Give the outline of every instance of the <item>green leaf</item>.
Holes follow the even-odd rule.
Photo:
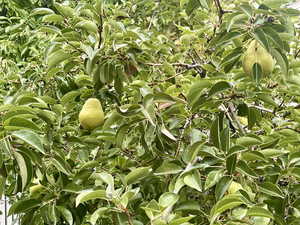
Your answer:
[[[266,158],[273,158],[278,157],[285,154],[289,153],[289,151],[286,151],[282,149],[270,149],[272,148],[268,149],[260,150],[260,154],[261,152],[265,157]]]
[[[275,197],[284,198],[284,196],[280,188],[274,184],[269,182],[265,182],[264,184],[260,185],[259,190],[260,188],[260,191],[268,195]]]
[[[64,105],[65,105],[70,102],[75,102],[75,98],[79,96],[81,94],[80,92],[75,90],[76,91],[71,91],[65,94],[61,99],[61,104]]]
[[[61,23],[64,21],[64,17],[60,15],[54,14],[48,14],[50,15],[45,15],[42,20],[43,22],[48,23],[60,24]]]
[[[76,207],[80,204],[90,200],[97,199],[107,200],[106,191],[104,190],[84,190],[86,191],[81,191],[81,192],[76,198]]]
[[[232,181],[232,179],[230,177],[226,176],[224,178],[223,176],[217,184],[215,190],[215,197],[217,201],[221,199],[224,195],[229,187]]]
[[[254,125],[258,123],[261,119],[262,118],[261,113],[259,110],[254,107],[249,107],[248,110],[248,125],[249,129],[252,129]]]
[[[248,4],[241,4],[240,7],[241,9],[249,18],[252,17],[253,13],[252,7]]]
[[[51,159],[51,163],[60,171],[65,174],[69,176],[71,173],[71,169],[70,167],[65,160],[61,157],[57,155],[55,156]]]
[[[255,178],[257,178],[257,174],[247,165],[245,161],[241,160],[237,163],[236,168],[239,172],[245,174],[243,175],[249,176]]]
[[[75,16],[75,12],[74,9],[71,8],[71,7],[57,3],[54,3],[54,7],[58,10],[59,13],[65,17],[73,17]]]
[[[15,157],[17,161],[18,167],[19,165],[20,174],[22,181],[22,190],[24,190],[25,185],[26,187],[28,175],[27,170],[27,168],[25,160],[21,154],[17,152],[14,152]]]
[[[114,180],[113,176],[105,172],[100,172],[102,173],[98,173],[96,174],[97,176],[98,177],[104,182],[110,186],[114,187]]]
[[[160,196],[159,201],[159,205],[165,208],[168,207],[173,206],[179,199],[179,195],[173,193],[167,192],[165,193],[164,193]]]
[[[94,34],[98,32],[98,28],[96,24],[92,21],[85,20],[87,21],[81,21],[74,26],[80,28],[81,28],[85,30],[89,33]]]
[[[57,216],[55,208],[55,204],[53,203],[49,205],[48,211],[48,215],[50,220],[53,225],[56,225],[57,223]]]
[[[229,33],[225,33],[225,35],[221,36],[221,37],[217,42],[217,47],[221,47],[219,46],[223,45],[228,42],[232,41],[232,40],[237,38],[241,36],[241,33],[239,32],[227,32]]]
[[[205,182],[205,190],[207,190],[215,185],[219,182],[222,177],[224,173],[225,172],[221,169],[222,170],[216,170],[212,171],[209,173]]]
[[[223,58],[221,62],[221,66],[224,68],[224,72],[227,73],[237,64],[239,60],[243,53],[243,48],[241,47],[237,47],[239,48],[236,48],[231,51]],[[231,86],[230,88],[232,88]]]
[[[227,89],[233,88],[231,87],[233,86],[229,83],[225,81],[219,81],[221,82],[216,83],[210,90],[208,95],[211,96],[219,92],[221,92]]]
[[[257,41],[269,52],[270,52],[270,48],[268,40],[264,31],[262,31],[264,30],[260,28],[256,28],[254,31],[254,36]]]
[[[36,8],[32,10],[31,15],[32,16],[39,15],[54,14],[54,11],[48,8]]]
[[[230,155],[230,156],[226,158],[226,168],[229,174],[233,174],[235,172],[237,160],[237,154],[234,154]]]
[[[198,201],[194,201],[191,200],[187,201],[186,201],[178,203],[176,209],[175,207],[175,211],[201,211],[200,203]]]
[[[221,148],[224,152],[228,152],[230,147],[230,131],[229,127],[227,127],[223,129],[220,135]]]
[[[34,132],[30,130],[20,130],[13,132],[12,135],[13,136],[24,141],[25,142],[42,153],[45,154],[45,151],[43,146],[41,137],[37,134]]]
[[[102,208],[99,208],[92,214],[90,218],[90,222],[92,225],[96,225],[98,219],[108,211],[108,208],[104,207],[100,207]]]
[[[127,175],[125,177],[125,181],[127,184],[128,185],[138,182],[142,179],[148,176],[152,170],[150,167],[139,167],[141,168],[137,168],[132,171]]]
[[[220,133],[220,126],[219,117],[217,117],[213,122],[211,127],[210,130],[210,139],[215,147],[218,148],[220,148],[221,144]]]
[[[181,167],[174,163],[167,162],[163,162],[161,166],[155,171],[155,175],[162,175],[173,174],[177,174],[184,170]]]
[[[116,143],[117,147],[120,147],[121,148],[123,144],[123,142],[129,131],[130,127],[130,126],[131,125],[125,124],[121,126],[118,130],[116,134]]]
[[[73,225],[73,217],[71,211],[66,208],[63,206],[56,206],[56,209],[62,214],[64,218],[69,224],[69,225]]]
[[[201,183],[201,179],[200,174],[196,171],[194,171],[184,175],[184,179],[183,180],[186,185],[194,189],[195,189],[200,192],[202,191]]]
[[[189,15],[195,10],[200,7],[201,7],[201,4],[199,0],[189,0],[189,1],[186,7],[186,11],[187,15]]]
[[[72,56],[72,55],[63,50],[59,49],[61,50],[58,50],[54,52],[47,56],[46,63],[48,64],[48,68],[50,69],[56,66],[67,59],[71,58]]]
[[[229,194],[217,202],[214,206],[211,211],[210,218],[210,224],[213,225],[215,220],[216,220],[219,215],[229,209],[232,209],[243,204],[245,204],[244,203],[241,197],[243,197],[239,194]]]
[[[197,157],[199,152],[203,146],[204,145],[200,142],[197,142],[193,143],[194,144],[188,146],[188,147],[185,151],[182,157],[182,159],[186,164],[191,163],[193,163],[196,158]]]
[[[254,63],[252,67],[252,76],[254,80],[257,83],[255,84],[259,84],[261,79],[262,79],[262,69],[260,65],[261,64],[255,63]]]
[[[205,89],[209,88],[211,86],[211,82],[206,80],[202,80],[194,83],[191,87],[188,93],[187,98],[190,105],[194,108],[199,107],[203,102],[206,98],[202,96]]]
[[[262,207],[258,206],[254,206],[250,208],[247,213],[247,216],[253,216],[264,217],[272,219],[274,219],[273,214],[268,210]]]
[[[250,137],[245,136],[245,137],[238,138],[236,141],[236,144],[239,145],[247,147],[255,145],[257,145],[261,144],[261,141],[260,140],[256,138]]]
[[[263,28],[264,32],[267,36],[268,38],[272,40],[272,41],[276,47],[280,49],[284,49],[283,41],[282,40],[277,31],[276,31],[270,26],[264,26]]]
[[[161,128],[161,130],[162,134],[163,134],[169,138],[170,139],[174,141],[177,141],[176,137],[174,137],[172,133],[166,129],[167,128],[163,125]]]
[[[40,206],[41,202],[39,200],[33,199],[23,199],[25,200],[20,200],[14,203],[13,204],[10,208],[8,214],[8,215],[17,214],[23,213],[29,210]]]
[[[22,182],[22,190],[24,190],[27,185],[31,180],[33,172],[33,167],[29,158],[25,155],[23,155],[19,152],[15,151],[14,154],[16,160],[19,168],[20,170],[20,174]]]
[[[283,74],[287,75],[288,74],[289,66],[289,62],[286,56],[280,49],[276,48],[277,49],[272,49],[271,52],[272,56],[276,59],[276,62],[280,65],[281,71],[282,69]]]
[[[6,130],[17,130],[27,128],[27,129],[31,129],[37,131],[41,131],[40,127],[29,119],[27,119],[22,116],[26,115],[24,114],[20,116],[15,116],[8,118],[10,119],[5,120],[3,125]]]
[[[196,216],[190,215],[192,216],[178,218],[178,219],[171,220],[169,223],[171,225],[188,225],[191,223],[186,223],[189,221],[195,217]]]

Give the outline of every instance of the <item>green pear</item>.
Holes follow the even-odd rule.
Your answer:
[[[101,104],[99,100],[95,98],[89,98],[85,103],[82,108],[82,109],[79,114],[79,121],[81,125],[84,129],[92,130],[97,127],[103,124],[104,120],[104,113]]]
[[[262,70],[262,75],[265,76],[269,74],[273,71],[275,65],[275,61],[265,48],[260,45],[256,40],[252,40],[250,44],[244,55],[243,60],[243,68],[245,73],[249,75],[252,75],[252,69],[254,64],[256,63],[260,65]]]

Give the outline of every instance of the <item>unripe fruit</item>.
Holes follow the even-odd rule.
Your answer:
[[[255,63],[259,64],[262,70],[262,75],[265,76],[269,74],[273,71],[275,65],[275,61],[265,48],[260,45],[256,40],[252,40],[250,44],[244,55],[243,60],[243,69],[246,74],[251,75],[252,75],[252,70],[253,66]]]
[[[89,98],[85,103],[82,108],[82,109],[79,114],[79,121],[82,127],[85,129],[91,130],[103,124],[104,120],[104,113],[101,104],[99,100],[95,98]]]

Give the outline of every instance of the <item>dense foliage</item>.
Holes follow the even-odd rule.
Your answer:
[[[299,29],[299,11],[285,7],[287,0],[250,1],[246,0],[129,0],[80,0],[76,1],[28,0],[0,0],[0,175],[0,194],[8,196],[14,202],[9,214],[19,214],[21,225],[64,225],[110,224],[147,225],[186,225],[190,224],[233,225],[251,224],[256,225],[295,225],[300,223],[300,126]],[[253,38],[276,59],[276,67],[270,75],[263,75],[261,66],[255,62],[252,75],[246,75],[242,68],[243,55]],[[87,98],[96,98],[100,100],[105,114],[105,121],[103,125],[91,131],[79,127],[78,114]]]

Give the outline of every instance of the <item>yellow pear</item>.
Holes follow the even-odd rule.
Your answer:
[[[239,190],[244,188],[241,186],[242,185],[234,181],[232,181],[228,189],[228,193],[231,194],[233,194],[237,192]]]
[[[82,127],[85,129],[91,130],[103,124],[104,120],[104,113],[101,104],[99,100],[95,98],[89,98],[85,103],[82,108],[82,109],[79,114],[79,121]]]
[[[262,70],[262,75],[265,76],[269,74],[273,71],[275,65],[275,61],[265,48],[260,45],[256,40],[252,40],[249,46],[244,55],[243,60],[243,68],[245,73],[249,75],[252,75],[252,69],[254,64],[256,63],[260,65]]]

